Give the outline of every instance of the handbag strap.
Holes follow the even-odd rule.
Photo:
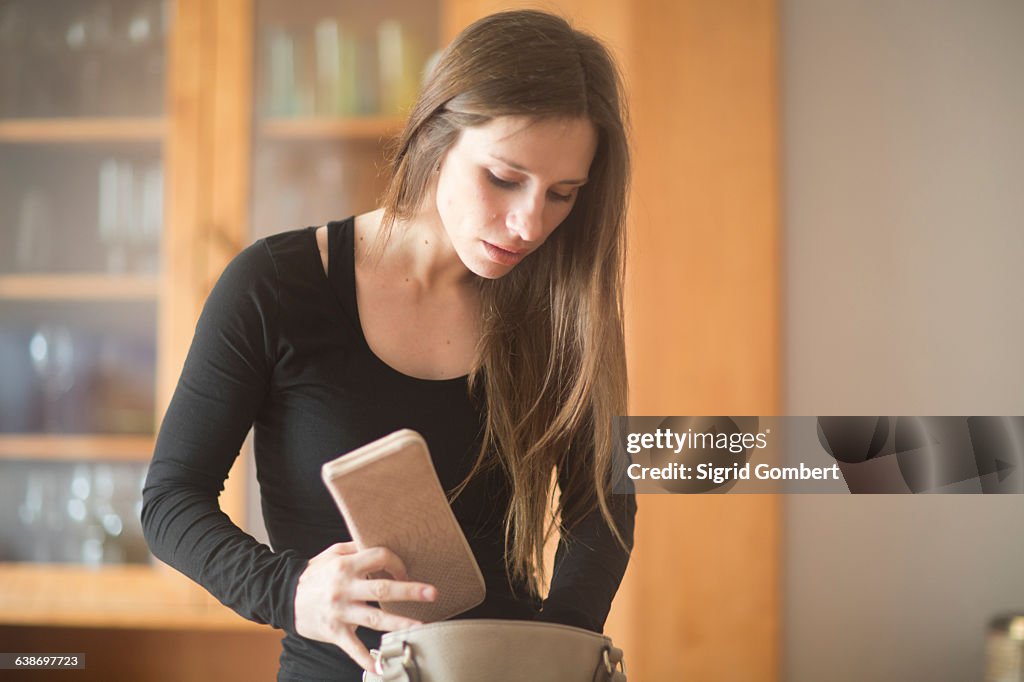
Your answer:
[[[623,657],[623,650],[614,646],[609,643],[602,650],[602,655],[594,674],[594,682],[627,682]]]
[[[379,656],[382,671],[381,680],[385,682],[420,682],[420,676],[412,645],[404,641],[397,640],[382,644]]]

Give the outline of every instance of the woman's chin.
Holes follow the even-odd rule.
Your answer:
[[[470,271],[481,278],[493,280],[500,279],[511,272],[515,266],[510,266],[502,265],[487,261],[472,264],[467,266]]]

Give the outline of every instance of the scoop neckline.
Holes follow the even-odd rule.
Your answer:
[[[443,379],[433,379],[414,376],[398,370],[378,356],[370,346],[365,336],[358,304],[356,275],[355,270],[355,215],[342,220],[331,221],[326,224],[327,234],[328,268],[325,274],[315,233],[319,226],[311,228],[312,239],[317,268],[335,294],[343,308],[347,307],[351,312],[358,342],[372,360],[386,371],[405,381],[429,385],[464,384],[468,383],[469,374]]]

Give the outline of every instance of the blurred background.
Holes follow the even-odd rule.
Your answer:
[[[138,521],[140,489],[159,419],[176,381],[203,299],[229,259],[255,238],[373,209],[382,187],[382,151],[414,97],[429,56],[477,17],[515,5],[551,9],[606,40],[620,60],[630,100],[635,155],[627,315],[632,414],[1024,415],[1024,270],[1024,4],[1016,0],[605,0],[517,3],[468,0],[0,0],[0,651],[87,652],[85,679],[274,679],[280,633],[245,621],[147,554]],[[986,623],[999,612],[1024,611],[1024,500],[1016,496],[708,496],[646,496],[640,500],[636,551],[606,630],[626,649],[630,680],[984,680]],[[242,453],[221,504],[244,529],[263,538],[249,454]]]

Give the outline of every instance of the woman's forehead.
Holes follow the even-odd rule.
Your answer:
[[[577,117],[567,118],[512,116],[495,117],[483,125],[463,129],[458,146],[470,153],[494,157],[518,170],[534,173],[540,173],[546,170],[560,177],[570,178],[585,177],[596,148],[597,134],[594,126],[589,119]]]

